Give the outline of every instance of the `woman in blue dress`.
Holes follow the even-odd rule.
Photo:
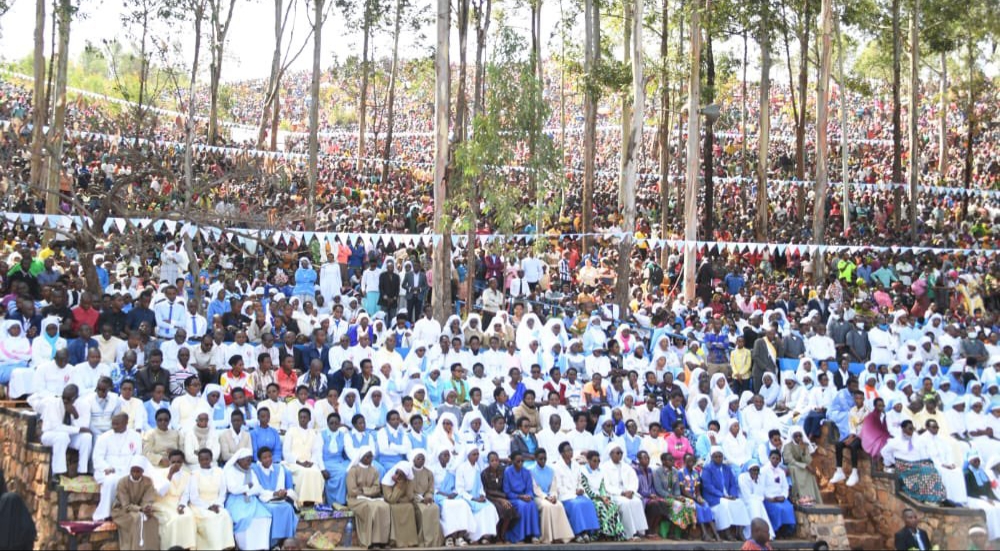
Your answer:
[[[336,413],[331,413],[327,418],[327,428],[321,433],[323,441],[323,475],[326,480],[325,491],[327,502],[331,505],[337,504],[346,506],[347,495],[346,476],[350,463],[345,454],[344,442],[346,430],[340,424],[340,416]]]
[[[365,416],[359,413],[352,418],[351,422],[354,429],[349,431],[344,439],[344,450],[348,458],[353,461],[356,460],[358,451],[367,446],[377,451],[377,439],[374,433],[366,429],[366,421]],[[380,478],[385,472],[385,468],[378,462],[373,459],[372,464],[377,470]]]
[[[695,468],[696,457],[687,453],[684,457],[684,468],[678,472],[682,495],[694,502],[697,521],[701,529],[703,541],[708,541],[712,538],[716,541],[722,541],[714,526],[714,516],[710,507],[701,494],[701,476]]]
[[[261,490],[260,499],[271,515],[270,544],[272,548],[281,545],[285,539],[295,537],[299,519],[294,506],[296,495],[294,489],[292,474],[280,464],[274,463],[271,449],[263,448],[258,451],[259,458],[258,462],[253,464],[252,468],[254,475],[260,484]]]
[[[225,507],[235,525],[233,530],[238,549],[269,549],[270,545],[271,514],[258,497],[264,492],[251,467],[252,453],[244,448],[237,451],[225,465],[224,474],[228,495],[225,502]]]
[[[531,543],[536,544],[540,542],[540,532],[539,512],[534,500],[534,482],[529,471],[525,466],[525,462],[521,453],[517,451],[511,451],[511,465],[505,468],[502,486],[508,500],[518,512],[518,519],[511,524],[505,535],[508,542],[513,543],[519,543],[524,542],[530,538]]]
[[[409,421],[410,427],[406,433],[411,449],[417,449],[428,450],[428,433],[424,431],[423,418],[422,414],[413,414]]]
[[[295,284],[293,291],[293,295],[304,305],[307,300],[311,302],[315,302],[315,287],[317,280],[317,272],[312,266],[309,258],[302,258],[299,263],[299,267],[294,274]]]

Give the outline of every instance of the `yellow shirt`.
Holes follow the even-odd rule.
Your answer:
[[[751,353],[749,349],[745,348],[736,348],[731,352],[730,363],[733,377],[739,379],[749,379],[751,371]]]

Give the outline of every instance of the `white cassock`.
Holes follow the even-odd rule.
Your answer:
[[[600,468],[604,475],[604,479],[607,492],[611,495],[616,504],[620,507],[626,539],[644,533],[648,528],[648,524],[645,514],[643,502],[638,492],[638,478],[633,468],[623,461],[618,463],[607,461]],[[624,492],[633,492],[630,498],[623,496]],[[619,445],[615,445],[611,447],[625,450]]]
[[[115,498],[118,483],[121,479],[129,474],[129,464],[133,456],[139,455],[142,450],[142,442],[139,433],[127,430],[122,433],[108,431],[99,436],[96,441],[93,452],[94,477],[100,486],[100,501],[93,515],[93,521],[103,521],[111,516],[111,507]]]
[[[763,407],[758,411],[755,406],[751,405],[742,410],[742,415],[741,428],[751,440],[750,444],[756,448],[767,441],[767,435],[768,431],[780,427],[781,423],[772,409],[767,407]],[[766,461],[766,458],[760,458],[761,461]]]
[[[466,502],[472,511],[471,499],[485,496],[481,481],[481,471],[466,459],[461,459],[461,463],[455,471],[455,492],[459,498]],[[477,506],[479,510],[472,513],[475,522],[463,527],[468,533],[471,541],[477,541],[483,537],[496,535],[496,528],[499,521],[499,516],[494,505],[488,500]]]
[[[343,286],[340,265],[335,262],[327,262],[321,267],[319,277],[319,283],[321,294],[324,298],[325,303],[329,305],[332,300],[332,297],[340,295]]]
[[[303,503],[313,503],[320,504],[324,503],[325,480],[322,474],[322,469],[324,465],[322,458],[322,439],[317,432],[310,429],[303,429],[297,425],[288,429],[282,440],[283,452],[283,465],[292,475],[296,492],[298,499],[297,504],[301,507]],[[296,461],[311,462],[311,467],[300,466]]]
[[[759,518],[767,522],[769,529],[770,537],[774,539],[774,531],[764,505],[765,491],[762,475],[758,474],[758,478],[755,482],[748,471],[739,475],[738,480],[740,491],[740,498],[746,507],[751,518]],[[750,526],[748,524],[743,527],[744,537],[750,539]]]
[[[968,497],[962,465],[962,461],[955,461],[955,448],[953,444],[954,440],[950,436],[932,435],[929,431],[917,437],[917,446],[921,448],[923,454],[932,460],[945,488],[947,499],[960,504],[964,504],[968,501]],[[952,467],[947,469],[946,465]]]

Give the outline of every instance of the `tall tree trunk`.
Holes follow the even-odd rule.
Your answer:
[[[223,22],[221,10],[225,0],[211,0],[210,4],[212,31],[212,43],[210,48],[212,57],[210,68],[210,107],[208,133],[208,143],[215,144],[218,138],[218,125],[219,91],[226,38],[232,18],[236,0],[229,0],[229,7]]]
[[[593,198],[595,183],[596,128],[597,106],[600,99],[599,84],[595,75],[600,63],[600,0],[585,0],[585,47],[584,60],[586,77],[584,81],[585,90],[584,153],[584,177],[581,201],[582,254],[587,254],[593,239],[589,234],[593,232]]]
[[[840,149],[841,157],[842,209],[843,221],[843,227],[845,234],[850,228],[850,180],[848,167],[850,151],[850,143],[847,130],[848,126],[847,111],[848,111],[846,81],[844,65],[845,59],[839,16],[834,16],[834,28],[837,40],[838,58],[838,80],[840,87],[840,93],[838,106],[840,119],[841,135]]]
[[[670,196],[670,165],[671,161],[670,138],[670,131],[672,116],[670,109],[670,88],[668,64],[669,24],[669,0],[662,0],[661,17],[660,62],[660,125],[658,133],[659,157],[660,226],[659,238],[664,239],[667,234],[670,218],[668,207]],[[664,246],[661,250],[660,266],[665,268],[671,251]]]
[[[817,105],[816,172],[815,195],[813,215],[813,242],[818,245],[823,245],[825,241],[826,199],[829,176],[828,169],[828,120],[829,86],[831,69],[832,51],[831,29],[832,25],[832,0],[822,0],[821,9],[821,46],[820,69],[817,81]],[[822,281],[825,269],[822,252],[817,251],[814,267],[814,273],[817,281]]]
[[[434,180],[434,231],[438,239],[433,252],[432,308],[434,317],[443,323],[448,315],[448,308],[451,301],[450,288],[449,258],[447,253],[446,240],[439,237],[447,230],[444,226],[444,213],[447,196],[447,176],[449,157],[449,147],[448,136],[450,113],[450,63],[449,59],[450,37],[450,0],[437,0],[437,33],[435,59],[435,157]]]
[[[705,126],[704,149],[704,176],[705,190],[703,228],[702,235],[705,240],[714,240],[714,121],[706,116]],[[715,65],[713,47],[713,39],[709,23],[706,27],[705,47],[706,65],[706,86],[705,91],[707,96],[704,100],[706,104],[712,104],[715,99]]]
[[[272,64],[260,120],[257,143],[257,148],[262,149],[265,145],[265,141],[270,125],[271,117],[277,118],[277,114],[275,109],[277,92],[280,87],[281,59],[283,28],[283,0],[274,0],[274,29],[275,45],[272,57]]]
[[[474,94],[473,109],[473,118],[483,113],[484,107],[485,81],[485,68],[484,61],[487,35],[491,17],[492,0],[478,0],[474,6],[473,10],[476,21],[476,49]]]
[[[631,33],[633,90],[631,123],[623,155],[626,160],[624,175],[623,236],[619,245],[618,272],[616,282],[616,296],[619,307],[619,317],[624,320],[629,318],[631,256],[635,231],[636,209],[636,186],[638,159],[642,146],[645,99],[645,85],[642,30],[643,26],[643,0],[633,0],[631,21],[633,28]],[[625,43],[625,49],[629,48],[629,44]]]
[[[362,171],[366,150],[367,104],[367,100],[369,81],[369,46],[371,30],[372,7],[370,5],[373,0],[364,0],[363,33],[363,46],[361,70],[362,72],[362,82],[359,101],[359,111],[358,122],[359,126],[358,135],[358,151],[357,170]]]
[[[808,55],[812,17],[810,12],[811,0],[803,0],[803,10],[801,16],[799,38],[798,97],[797,115],[795,129],[796,179],[800,181],[805,180],[806,168],[805,138],[807,113],[808,63]],[[805,220],[805,187],[800,185],[796,187],[796,214],[799,221]]]
[[[701,32],[700,15],[703,8],[707,10],[709,5],[707,1],[703,4],[701,0],[696,0],[691,10],[690,39],[690,70],[688,88],[688,121],[686,183],[684,209],[685,228],[684,261],[683,279],[685,300],[693,300],[695,293],[695,276],[697,256],[696,244],[697,238],[697,192],[700,163],[699,154],[700,120],[700,111],[699,107],[701,91],[700,72],[701,58]]]
[[[319,121],[320,85],[322,49],[322,28],[324,23],[326,6],[324,0],[313,0],[314,11],[313,20],[313,53],[310,95],[308,150],[308,184],[309,188],[307,193],[308,209],[306,228],[312,232],[316,229],[316,197],[318,187]]]
[[[902,182],[902,134],[901,111],[901,45],[900,16],[900,0],[892,0],[892,12],[891,16],[892,22],[893,57],[892,68],[892,99],[893,103],[892,118],[892,136],[893,144],[891,181],[893,185],[893,209],[892,222],[894,227],[898,229],[900,218],[901,199],[902,191],[896,184]]]
[[[972,180],[974,163],[973,157],[974,151],[973,138],[974,140],[976,123],[975,114],[975,59],[974,55],[975,45],[971,33],[966,40],[967,67],[969,88],[965,114],[967,126],[965,161],[963,176],[963,182],[965,189],[970,189]],[[963,194],[961,220],[964,221],[968,215],[968,194]]]
[[[740,177],[747,178],[747,138],[746,134],[747,118],[747,92],[748,40],[748,33],[745,29],[742,36],[743,46],[742,74],[741,85],[740,126]],[[746,202],[746,186],[740,184],[739,190],[741,204]]]
[[[185,126],[184,176],[185,182],[185,209],[190,212],[195,183],[193,167],[193,151],[195,127],[195,93],[199,63],[201,40],[201,29],[205,7],[205,0],[194,0],[189,7],[193,10],[193,18],[195,34],[194,55],[188,92],[188,102]],[[202,270],[190,235],[185,232],[183,241],[189,261],[188,269],[192,276],[193,281],[197,282],[197,276]],[[204,311],[201,285],[194,283],[193,287],[194,299],[199,311]]]
[[[909,132],[909,221],[911,242],[916,244],[917,238],[917,202],[920,153],[920,138],[918,133],[919,89],[919,39],[918,35],[920,15],[920,0],[913,0],[910,24],[910,32],[911,52],[910,75]]]
[[[46,6],[46,0],[36,0],[36,11],[34,37],[34,56],[33,61],[34,77],[33,114],[32,121],[33,125],[32,136],[30,174],[30,185],[33,190],[39,190],[43,177],[43,156],[45,135],[43,129],[46,123],[47,101],[45,90],[46,81],[45,76],[44,34]]]
[[[48,133],[49,139],[49,149],[48,172],[45,198],[46,214],[58,214],[60,199],[60,181],[65,130],[66,98],[71,22],[74,9],[71,0],[59,0],[58,7],[54,14],[58,28],[58,52],[52,52],[57,56],[54,96],[54,111],[53,122]]]
[[[460,143],[464,141],[468,134],[468,105],[467,82],[468,74],[467,51],[469,23],[469,0],[458,0],[457,20],[459,44],[459,67],[458,86],[456,102],[455,125],[455,140]]]
[[[761,67],[759,93],[759,106],[757,166],[757,199],[755,225],[755,234],[758,241],[766,242],[768,233],[769,217],[768,185],[767,181],[769,169],[768,157],[770,133],[770,105],[769,101],[771,80],[770,76],[771,62],[771,38],[766,15],[762,20],[762,26],[759,39]]]
[[[389,163],[391,152],[395,118],[395,99],[399,59],[398,53],[400,29],[401,27],[403,0],[397,0],[396,2],[393,38],[392,63],[391,67],[388,96],[388,112],[387,131],[384,144],[381,180],[382,184],[386,185],[388,181]]]
[[[622,90],[620,95],[621,115],[620,123],[621,141],[623,148],[620,154],[618,193],[618,212],[622,214],[626,200],[626,167],[628,163],[626,152],[628,136],[631,130],[631,104],[632,98],[627,88]],[[622,3],[623,19],[622,27],[623,43],[623,66],[629,66],[631,62],[631,52],[632,22],[633,11],[627,0]]]
[[[947,53],[943,51],[940,53],[941,67],[941,76],[939,86],[939,141],[938,145],[939,149],[938,168],[939,180],[943,181],[947,174],[949,161],[947,143],[948,139],[947,116],[948,75],[947,68]]]
[[[142,12],[142,30],[141,34],[139,59],[140,63],[139,87],[135,111],[135,117],[134,124],[135,130],[134,147],[138,148],[139,142],[142,136],[142,128],[145,116],[145,108],[146,92],[150,67],[147,49],[149,26],[149,10],[148,7]]]
[[[542,76],[541,45],[541,24],[540,20],[541,0],[530,0],[532,24],[532,49],[531,58],[533,78],[537,79],[537,85],[543,92],[545,88]],[[542,201],[543,193],[542,184],[539,180],[537,170],[532,170],[528,172],[529,188],[533,191],[535,199],[535,219],[534,224],[536,234],[544,231],[542,219]],[[538,143],[541,138],[540,133],[543,124],[532,125],[529,135],[529,154],[532,165],[535,161]],[[536,109],[538,109],[538,103],[533,103]]]

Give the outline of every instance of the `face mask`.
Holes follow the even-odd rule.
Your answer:
[[[969,332],[968,334],[968,338],[971,339],[975,339],[977,335],[977,333],[973,332]]]
[[[883,331],[888,330],[889,327],[888,324],[879,324],[879,328],[883,330]]]
[[[864,329],[864,324],[862,323],[857,323],[855,324],[858,329]]]

